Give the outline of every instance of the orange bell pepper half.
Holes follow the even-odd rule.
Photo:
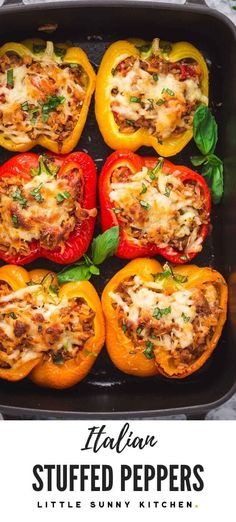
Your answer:
[[[64,284],[59,288],[56,275],[46,270],[39,269],[28,272],[23,268],[13,265],[6,265],[0,268],[0,307],[1,311],[0,340],[0,378],[12,381],[18,381],[29,375],[31,380],[40,386],[54,388],[67,388],[81,381],[91,369],[104,343],[105,334],[103,314],[99,298],[91,282],[85,281]]]
[[[123,372],[142,377],[146,377],[161,374],[170,378],[185,378],[198,370],[212,354],[218,343],[226,319],[227,301],[227,285],[221,274],[211,268],[201,268],[194,265],[172,266],[165,264],[163,268],[158,261],[148,258],[140,258],[130,262],[111,279],[105,288],[102,297],[102,303],[106,324],[106,343],[108,352],[114,364]]]

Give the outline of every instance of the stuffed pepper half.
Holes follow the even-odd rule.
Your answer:
[[[24,268],[11,265],[6,265],[0,268],[0,378],[12,381],[17,381],[29,375],[34,382],[42,386],[56,388],[64,388],[74,385],[86,376],[96,359],[104,343],[104,321],[100,301],[94,287],[87,281],[65,284],[59,288],[55,275],[45,270],[35,270],[28,273]]]
[[[70,263],[78,259],[86,252],[93,235],[96,213],[96,170],[93,160],[86,154],[82,152],[75,152],[66,156],[46,155],[40,156],[33,153],[18,154],[0,167],[0,258],[9,263],[23,264],[28,263],[40,256],[62,264]]]
[[[90,102],[95,86],[95,73],[83,50],[62,44],[55,44],[38,39],[17,43],[7,43],[0,48],[0,82],[1,86],[0,103],[0,145],[11,151],[26,151],[38,144],[54,152],[67,153],[72,151],[80,138],[86,119]]]
[[[178,267],[172,267],[167,264],[162,268],[157,261],[143,258],[132,261],[112,278],[103,292],[102,303],[106,321],[106,342],[109,355],[116,366],[126,373],[144,377],[155,375],[159,373],[171,378],[183,378],[191,374],[200,368],[212,354],[220,337],[226,317],[227,301],[227,286],[221,274],[210,268],[200,268],[193,265]]]
[[[162,156],[171,156],[179,152],[191,140],[193,133],[193,119],[194,113],[199,104],[208,104],[208,71],[206,63],[201,53],[192,44],[185,42],[180,42],[172,44],[161,41],[157,37],[151,44],[141,40],[119,41],[111,45],[106,52],[101,63],[97,78],[96,97],[96,115],[100,130],[106,143],[113,149],[125,148],[134,151],[143,145],[152,147]]]
[[[120,228],[120,241],[116,254],[120,257],[129,259],[146,255],[151,256],[159,254],[174,263],[182,264],[194,258],[201,250],[209,228],[211,201],[210,194],[207,184],[201,175],[184,166],[175,165],[162,158],[154,158],[142,157],[127,151],[116,151],[106,161],[99,179],[99,185],[102,228],[106,229],[118,224]]]

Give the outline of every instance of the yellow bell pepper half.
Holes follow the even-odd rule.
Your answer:
[[[192,128],[177,136],[170,137],[160,142],[144,128],[140,128],[131,134],[127,134],[120,132],[110,107],[111,97],[109,85],[114,70],[120,62],[131,56],[140,58],[141,54],[139,47],[148,43],[141,40],[134,40],[114,42],[108,49],[103,58],[98,72],[95,96],[95,107],[96,117],[100,130],[107,145],[116,150],[123,149],[135,151],[142,146],[150,146],[154,148],[159,155],[165,157],[172,156],[181,151],[192,138],[193,134]],[[200,67],[202,72],[201,90],[203,95],[208,97],[208,69],[203,55],[191,44],[187,42],[180,42],[169,45],[170,49],[168,53],[163,54],[164,59],[173,63],[185,59],[192,59],[196,61]]]
[[[12,52],[22,57],[27,55],[38,60],[47,53],[51,60],[55,61],[58,65],[67,64],[77,64],[81,66],[87,76],[88,83],[85,96],[80,114],[77,122],[70,134],[60,145],[42,133],[37,140],[17,142],[12,141],[7,135],[7,127],[5,134],[3,131],[0,136],[0,145],[6,149],[15,152],[24,152],[33,148],[34,146],[39,145],[55,153],[59,153],[66,154],[71,152],[75,147],[79,140],[85,124],[92,95],[95,88],[96,76],[86,54],[82,49],[75,47],[70,47],[65,44],[53,44],[53,42],[46,42],[37,38],[23,41],[22,43],[18,43],[12,42],[4,44],[0,49],[0,57],[6,54]]]

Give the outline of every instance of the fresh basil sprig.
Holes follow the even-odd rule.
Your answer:
[[[214,154],[215,149],[218,138],[218,132],[216,120],[208,107],[204,105],[200,105],[195,112],[193,122],[193,134],[195,142],[202,155],[194,156],[191,157],[191,161],[194,166],[203,166],[202,170],[202,174],[206,179],[211,191],[213,201],[215,204],[219,203],[223,193],[223,163],[219,157]]]
[[[109,229],[102,234],[93,239],[91,250],[92,249],[91,258],[85,254],[82,260],[74,264],[70,267],[63,269],[59,274],[58,272],[57,277],[59,284],[63,284],[68,282],[72,282],[85,280],[89,280],[92,275],[99,275],[100,271],[98,265],[102,264],[105,259],[113,255],[117,249],[119,241],[119,226],[114,226]]]

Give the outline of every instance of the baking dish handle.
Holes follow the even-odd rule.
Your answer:
[[[204,1],[206,0],[186,0],[184,5],[193,5],[193,4],[202,6],[207,7],[208,7],[206,2]]]

